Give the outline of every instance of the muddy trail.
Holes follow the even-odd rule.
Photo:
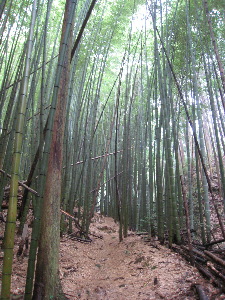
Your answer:
[[[197,269],[184,260],[180,255],[161,245],[155,240],[145,241],[144,237],[138,236],[130,231],[128,237],[121,242],[118,239],[118,225],[114,222],[112,218],[96,216],[90,226],[90,232],[99,237],[91,236],[92,241],[88,243],[82,243],[66,235],[61,238],[60,251],[60,276],[64,291],[68,299],[99,300],[121,300],[136,299],[140,300],[159,299],[199,299],[196,292],[195,284],[200,284],[209,299],[225,299],[225,295],[223,295],[205,279],[200,274]],[[23,255],[18,258],[16,254],[20,240],[17,237],[16,242],[12,281],[12,294],[22,296],[15,299],[23,299],[24,288],[26,279],[26,272],[28,257]],[[2,265],[3,254],[1,250],[0,263]]]

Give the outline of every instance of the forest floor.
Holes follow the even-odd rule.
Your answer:
[[[62,237],[60,247],[60,276],[64,291],[68,299],[99,300],[125,300],[136,299],[140,300],[161,299],[199,299],[195,291],[194,284],[200,284],[210,299],[225,299],[225,294],[221,295],[218,290],[200,275],[197,269],[188,264],[180,255],[161,245],[155,239],[145,243],[145,239],[129,231],[128,237],[121,242],[118,241],[118,225],[114,222],[112,218],[95,216],[90,228],[90,232],[98,236],[102,236],[102,239],[92,236],[92,243],[82,243],[71,239],[67,236]],[[12,286],[12,293],[15,295],[23,295],[24,289],[28,257],[23,255],[17,259],[16,255],[17,247],[15,254],[13,269]],[[0,265],[2,265],[3,254],[1,250],[0,255]],[[0,234],[1,236],[3,227],[1,222],[0,227]],[[19,243],[18,237],[15,243]],[[16,297],[11,299],[21,299]]]

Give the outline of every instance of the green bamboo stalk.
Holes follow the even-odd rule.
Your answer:
[[[27,101],[28,77],[30,69],[30,60],[32,51],[33,39],[33,35],[35,23],[36,15],[36,7],[38,1],[34,0],[32,9],[31,26],[30,24],[29,40],[27,46],[27,51],[26,58],[23,81],[22,82],[20,92],[20,106],[18,116],[17,123],[14,146],[14,151],[12,165],[12,176],[10,184],[10,195],[8,212],[5,232],[4,249],[4,254],[2,274],[2,282],[1,299],[10,299],[10,292],[11,280],[12,268],[13,256],[14,240],[16,223],[17,205],[18,182],[19,178],[19,172],[21,153],[23,136],[25,116]]]
[[[223,197],[224,213],[225,211],[225,178],[224,167],[221,150],[220,145],[219,133],[218,129],[217,120],[216,110],[213,96],[212,95],[212,91],[210,81],[210,74],[208,70],[207,69],[205,56],[203,56],[205,71],[207,83],[208,92],[210,100],[210,104],[211,108],[213,123],[215,134],[217,150],[219,163],[221,180],[222,193]]]
[[[1,18],[5,7],[6,1],[7,0],[3,0],[0,5],[0,18]]]
[[[208,5],[208,1],[206,0],[204,0],[202,1],[204,9],[207,18],[208,26],[209,24],[210,35],[213,46],[214,51],[215,53],[218,66],[220,73],[221,81],[223,89],[224,94],[225,92],[225,80],[224,69],[220,55],[218,49],[216,38],[213,30],[211,17],[209,12]],[[223,98],[223,104],[224,102],[224,96]]]
[[[195,154],[196,162],[196,167],[197,185],[197,194],[199,210],[199,217],[200,223],[201,235],[202,243],[205,244],[206,242],[205,230],[204,225],[204,219],[203,208],[201,196],[200,175],[199,177],[199,160],[197,154],[197,149],[195,149],[196,155]],[[212,228],[207,226],[206,229],[206,231],[208,231]],[[207,239],[210,239],[210,236],[209,233]],[[205,221],[208,222],[208,220]],[[206,216],[207,218],[207,215]]]
[[[198,152],[199,157],[201,161],[202,167],[207,180],[208,188],[213,200],[213,205],[215,209],[220,226],[223,237],[225,237],[225,231],[224,227],[218,207],[217,203],[215,201],[215,197],[213,194],[211,182],[206,167],[200,148],[194,126],[188,111],[187,105],[184,99],[181,87],[178,81],[172,65],[170,60],[167,54],[167,52],[164,46],[164,44],[160,35],[158,29],[156,29],[160,39],[163,49],[164,52],[172,74],[181,100],[184,107],[187,118],[187,119],[192,130],[193,134],[194,141]]]

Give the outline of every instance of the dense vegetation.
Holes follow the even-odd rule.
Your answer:
[[[2,299],[9,299],[15,228],[16,230],[18,184],[25,183],[23,198],[19,213],[20,233],[25,223],[30,205],[32,205],[34,218],[29,258],[25,299],[32,299],[33,279],[35,275],[33,299],[52,299],[63,298],[58,280],[58,253],[60,232],[72,231],[72,220],[67,228],[64,214],[60,215],[60,209],[72,215],[76,209],[81,237],[86,238],[93,214],[97,210],[102,214],[114,217],[120,224],[119,239],[126,237],[128,229],[147,232],[151,235],[157,235],[162,243],[167,236],[170,245],[181,242],[181,233],[185,228],[204,244],[211,241],[217,231],[224,238],[225,185],[224,162],[225,151],[224,136],[225,131],[224,116],[225,109],[224,40],[225,26],[224,1],[206,0],[139,0],[134,1],[118,0],[79,1],[75,0],[58,1],[48,0],[21,1],[4,0],[0,5],[1,25],[0,40],[0,167],[1,171],[0,194],[3,200],[5,185],[10,184],[9,204],[4,243],[4,263],[2,273]],[[217,222],[212,223],[213,216],[217,216]],[[36,276],[34,269],[37,261]],[[189,233],[189,244],[192,237]],[[7,174],[11,175],[10,182]]]

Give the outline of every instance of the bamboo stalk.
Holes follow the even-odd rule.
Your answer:
[[[188,246],[190,253],[191,264],[194,265],[194,260],[192,252],[193,250],[191,234],[190,229],[190,221],[188,207],[187,199],[182,176],[180,176],[181,185],[182,189],[183,199],[185,212],[186,218],[186,224],[188,240]]]
[[[95,160],[106,157],[111,155],[115,155],[115,152],[111,152],[113,153],[107,153],[103,155],[91,158],[91,160]],[[71,166],[82,164],[85,162],[83,161],[79,161],[74,164],[71,164]],[[118,153],[123,152],[123,150],[119,150],[119,151],[116,152]],[[66,168],[64,167],[63,167],[64,169]]]
[[[6,224],[4,244],[4,253],[2,275],[2,282],[1,299],[10,299],[10,292],[13,258],[14,240],[16,224],[17,206],[17,198],[19,175],[19,170],[21,159],[21,154],[23,138],[26,108],[27,104],[28,76],[30,69],[30,62],[32,50],[34,29],[36,18],[36,12],[37,0],[34,0],[33,2],[29,36],[27,47],[26,62],[25,62],[23,78],[20,90],[20,105],[18,115],[14,145],[14,149],[12,167],[12,175],[10,185],[10,192],[9,205]]]
[[[195,286],[197,293],[199,297],[199,300],[209,300],[208,296],[206,295],[201,285],[197,284],[193,285]]]
[[[222,233],[224,238],[225,238],[225,232],[223,223],[219,211],[217,203],[216,205],[216,200],[212,190],[212,186],[211,183],[206,166],[201,152],[196,133],[194,129],[194,126],[189,113],[188,110],[186,102],[185,102],[181,88],[179,84],[175,73],[173,67],[169,58],[163,42],[159,32],[157,28],[156,28],[158,35],[160,39],[163,50],[165,54],[173,76],[180,98],[184,107],[187,118],[188,121],[192,130],[193,135],[195,143],[204,172],[207,182],[209,191],[211,195],[213,201],[213,205],[215,209]]]
[[[222,266],[225,267],[225,261],[221,259],[207,250],[204,250],[204,253],[216,262]]]
[[[79,33],[77,37],[71,52],[71,62],[73,58],[73,57],[78,46],[83,34],[85,28],[90,17],[92,11],[95,5],[96,1],[97,0],[92,0],[91,4],[90,5],[89,10],[88,10],[85,18],[82,25]]]
[[[18,184],[26,189],[30,192],[36,195],[37,196],[38,196],[38,192],[32,189],[28,186],[22,182],[20,181],[18,181]],[[4,174],[5,175],[9,178],[13,177],[11,175],[6,173],[4,170],[0,169],[0,173]]]

